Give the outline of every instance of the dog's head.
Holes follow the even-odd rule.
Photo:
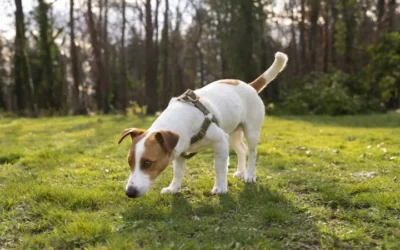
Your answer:
[[[130,136],[132,140],[132,144],[128,153],[128,161],[131,171],[126,188],[126,195],[131,198],[139,197],[145,194],[148,190],[153,182],[168,165],[170,162],[171,155],[179,140],[179,135],[171,131],[159,131],[150,133],[145,130],[133,128],[129,128],[124,130],[118,144],[122,142],[127,136]]]

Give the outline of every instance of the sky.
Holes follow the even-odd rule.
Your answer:
[[[14,21],[15,23],[14,16],[15,7],[14,0],[0,0],[0,34],[7,39],[13,39],[15,34]],[[49,2],[53,3],[53,12],[56,18],[56,25],[59,28],[63,26],[67,26],[69,12],[69,0],[46,0]],[[37,4],[37,0],[22,0],[22,4],[24,9],[25,17],[26,19],[28,17],[27,13],[31,12]],[[273,12],[279,12],[283,9],[285,0],[276,1],[276,5]],[[83,6],[87,0],[75,0],[75,8],[82,9],[82,4]],[[170,0],[170,9],[175,9],[176,5],[178,4],[179,0]],[[188,25],[191,21],[191,15],[183,15],[184,22]],[[110,17],[110,22],[111,22],[115,19],[121,18],[118,16]],[[161,3],[160,10],[160,15],[162,15],[164,7]],[[127,2],[134,2],[138,1],[142,2],[144,0],[127,0]],[[133,18],[131,12],[131,15],[127,9],[127,18],[129,21],[129,14]],[[161,16],[158,20],[162,20]],[[185,1],[179,1],[183,3]],[[95,0],[92,2],[96,2]]]
[[[14,22],[15,24],[14,15],[15,7],[14,0],[0,0],[0,34],[7,39],[12,39],[15,34]],[[62,26],[66,26],[69,19],[69,0],[48,0],[46,1],[52,3],[54,16],[55,16],[56,22],[55,26],[58,26],[59,29],[61,25]],[[28,13],[30,13],[37,5],[37,0],[22,0],[22,3],[25,15],[25,19],[29,17]],[[75,9],[79,10],[86,9],[86,0],[75,0]],[[112,11],[109,11],[109,17],[110,23],[117,20],[121,18],[120,15],[113,15]],[[134,18],[131,9],[127,7],[127,19]],[[173,9],[179,1],[177,0],[170,0],[170,8]],[[162,3],[160,6],[160,16],[159,20],[162,20],[162,11],[164,7]],[[137,1],[141,2],[144,0],[126,0],[127,3],[132,3]],[[93,8],[93,12],[97,12],[97,8]],[[93,0],[93,6],[95,6],[96,0]],[[186,16],[186,20],[188,23],[187,17]]]

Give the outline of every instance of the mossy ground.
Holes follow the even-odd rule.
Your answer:
[[[123,192],[129,173],[126,156],[129,143],[116,144],[123,129],[129,127],[148,127],[155,117],[121,116],[73,117],[30,119],[0,119],[0,244],[3,248],[58,249],[84,248],[93,249],[154,249],[158,248],[183,249],[265,249],[321,249],[380,248],[397,249],[400,245],[400,114],[341,117],[266,117],[258,150],[257,172],[258,178],[256,184],[246,184],[232,177],[236,167],[236,155],[231,151],[229,171],[229,194],[217,196],[211,194],[214,178],[212,151],[204,151],[188,161],[182,192],[177,195],[159,195],[161,188],[167,186],[172,178],[172,167],[167,169],[144,197],[137,199],[128,199]]]

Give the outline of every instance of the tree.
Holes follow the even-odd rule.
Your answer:
[[[75,42],[74,13],[74,0],[70,0],[70,24],[69,22],[70,28],[70,42],[71,68],[73,81],[72,92],[72,96],[73,114],[77,115],[78,114],[82,114],[86,112],[86,111],[85,107],[81,104],[83,104],[80,100],[79,86],[80,86],[81,82],[80,78],[79,61],[77,50],[77,47]]]
[[[33,93],[34,93],[33,85],[31,81],[30,68],[28,57],[26,51],[25,25],[24,20],[24,15],[23,8],[21,0],[15,0],[16,10],[15,14],[16,22],[15,50],[14,57],[14,66],[13,70],[14,78],[14,92],[16,96],[17,112],[20,114],[24,114],[24,110],[28,108],[33,116],[37,116],[38,114],[34,97]]]
[[[0,38],[0,109],[6,109],[6,104],[4,92],[3,92],[5,87],[4,80],[6,77],[6,72],[4,68],[5,62],[2,52],[3,48],[3,41],[1,37]]]
[[[104,99],[106,98],[105,87],[107,79],[105,77],[105,72],[104,63],[101,52],[101,48],[98,35],[97,30],[95,26],[92,10],[92,5],[91,0],[87,1],[88,22],[88,26],[92,48],[92,52],[94,57],[95,63],[95,70],[94,77],[96,80],[96,97],[97,105],[99,110],[103,110],[104,114],[108,112],[108,103],[104,107]]]
[[[55,86],[53,71],[53,61],[51,48],[52,46],[52,36],[51,29],[49,25],[48,15],[49,5],[42,0],[38,0],[39,4],[37,14],[37,18],[39,26],[39,51],[40,65],[47,65],[47,67],[42,67],[41,71],[42,70],[39,88],[38,90],[41,96],[46,96],[46,102],[42,104],[44,108],[49,109],[59,109],[58,101],[56,104],[54,93],[54,84]]]
[[[122,0],[122,23],[121,38],[120,59],[120,77],[121,81],[120,94],[120,106],[121,112],[125,115],[126,115],[127,103],[127,78],[126,71],[125,50],[125,38],[126,16],[126,1]]]
[[[103,88],[104,90],[103,103],[103,113],[107,114],[108,113],[110,112],[110,97],[109,99],[110,93],[110,85],[109,80],[110,82],[109,71],[109,51],[108,30],[108,11],[109,7],[108,4],[108,0],[104,0],[104,18],[103,31],[100,35],[99,40],[101,40],[101,35],[102,35],[103,39],[101,44],[102,44],[104,55],[104,57],[102,57],[105,71],[103,74],[104,74]],[[101,19],[99,19],[100,26],[101,28]]]
[[[310,63],[311,69],[313,72],[315,69],[316,64],[317,46],[318,39],[317,34],[318,28],[318,24],[317,24],[319,16],[320,6],[321,5],[320,0],[311,0],[311,5],[310,20],[311,26],[309,38],[309,50],[311,54],[311,59]]]
[[[327,73],[328,71],[329,63],[328,65],[329,59],[329,21],[330,23],[329,8],[327,0],[324,4],[324,8],[323,12],[324,18],[324,22],[322,34],[322,42],[324,51],[323,52],[323,66],[322,68],[323,72]]]
[[[157,72],[155,71],[154,52],[153,30],[151,0],[146,0],[145,7],[145,29],[146,33],[145,37],[146,49],[146,70],[145,74],[146,84],[145,89],[146,87],[147,107],[147,114],[155,114],[158,109],[158,105],[157,82]]]
[[[200,41],[202,37],[203,32],[204,20],[207,14],[206,15],[206,10],[205,10],[200,6],[196,6],[196,4],[192,3],[195,9],[195,16],[197,32],[196,33],[193,40],[194,46],[196,50],[199,63],[200,84],[200,88],[206,85],[205,78],[205,74],[204,69],[205,71],[204,58],[204,54],[201,47]]]
[[[235,19],[233,24],[238,28],[235,38],[236,45],[234,49],[237,52],[234,58],[235,68],[239,78],[246,81],[250,81],[255,78],[258,73],[259,72],[255,73],[253,58],[254,20],[253,17],[254,5],[253,1],[239,1],[239,4],[235,8],[239,15],[234,15],[234,12],[232,16]],[[245,36],[241,34],[246,34]]]
[[[377,3],[376,10],[377,8],[377,23],[376,40],[378,41],[381,34],[382,33],[384,32],[384,24],[385,6],[385,0],[378,0]]]
[[[335,44],[336,36],[336,24],[338,13],[338,11],[336,7],[336,0],[329,0],[329,4],[331,17],[330,34],[330,59],[331,63],[335,68],[336,64],[336,48]]]
[[[343,42],[344,48],[344,68],[346,72],[353,72],[357,66],[354,63],[354,57],[353,53],[355,36],[356,24],[356,17],[355,19],[356,11],[356,7],[357,3],[356,0],[340,0],[340,9],[342,16],[342,21],[344,26],[342,32],[343,33],[342,38],[343,41],[338,42]]]
[[[301,59],[303,60],[302,73],[305,74],[307,70],[308,58],[307,59],[306,46],[306,41],[305,32],[306,34],[305,27],[305,0],[301,0],[301,19],[299,23],[300,37],[300,41]]]
[[[171,84],[169,70],[169,1],[165,0],[164,22],[162,32],[161,44],[162,56],[162,71],[163,87],[162,106],[163,108],[167,107],[171,93]]]
[[[388,32],[393,32],[395,31],[396,17],[396,9],[397,7],[396,0],[389,0],[388,15]]]

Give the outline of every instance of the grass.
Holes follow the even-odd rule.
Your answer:
[[[232,152],[229,170],[229,194],[217,196],[211,195],[214,177],[212,151],[205,151],[189,161],[181,193],[177,195],[159,195],[161,188],[167,186],[172,178],[172,167],[167,169],[143,198],[128,200],[123,191],[130,172],[125,157],[130,143],[116,144],[123,129],[129,127],[147,127],[155,119],[151,117],[122,117],[118,116],[46,118],[36,119],[0,119],[0,244],[3,248],[34,249],[71,249],[75,248],[98,249],[243,249],[367,249],[374,248],[399,249],[400,242],[400,114],[338,117],[266,117],[259,147],[257,164],[258,178],[256,184],[246,184],[231,177],[236,167],[236,157]]]

